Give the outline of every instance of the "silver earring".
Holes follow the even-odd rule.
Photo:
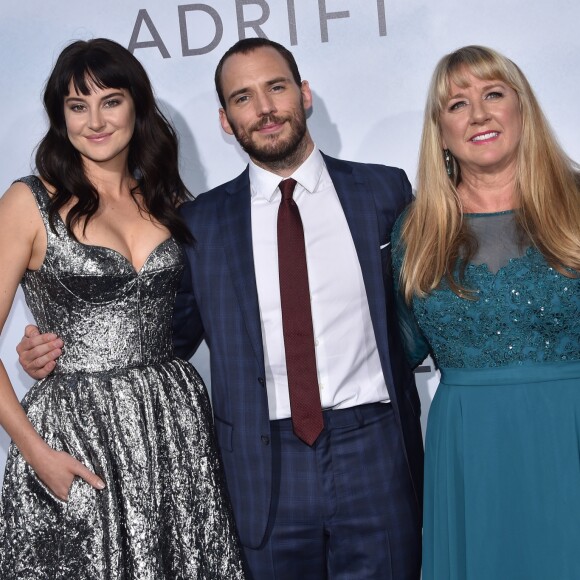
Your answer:
[[[450,178],[453,174],[453,167],[450,153],[449,149],[444,149],[444,158],[447,174]]]

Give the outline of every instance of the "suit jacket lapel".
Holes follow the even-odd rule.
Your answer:
[[[383,272],[379,247],[386,240],[380,240],[377,215],[372,192],[368,191],[368,183],[354,172],[351,165],[323,155],[327,167],[345,214],[358,256],[366,292],[376,340],[385,375],[390,377],[390,366],[388,362],[388,341],[385,321],[387,316]],[[264,358],[261,326],[252,245],[249,170],[247,169],[228,187],[221,210],[221,219],[225,250],[234,286],[250,340],[259,364],[264,366]]]
[[[258,362],[263,368],[264,358],[260,316],[254,266],[252,240],[249,172],[248,168],[228,187],[221,210],[221,220],[225,251],[233,283],[247,331]]]
[[[380,251],[380,244],[387,241],[379,239],[379,227],[373,193],[368,190],[368,184],[358,173],[353,170],[353,166],[330,157],[323,155],[328,170],[343,208],[351,233],[357,253],[361,269],[379,354],[386,377],[390,377],[390,370],[388,350],[388,341],[385,322],[387,317],[385,297],[385,289]]]

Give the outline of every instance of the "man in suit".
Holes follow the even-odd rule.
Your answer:
[[[209,345],[215,426],[249,577],[254,580],[419,579],[420,573],[422,454],[419,398],[399,341],[390,260],[390,232],[396,218],[411,199],[411,187],[402,169],[340,161],[324,155],[315,146],[306,127],[306,112],[313,104],[309,84],[302,80],[291,52],[266,38],[240,40],[222,58],[214,76],[221,104],[220,121],[225,132],[234,135],[251,159],[243,174],[184,205],[182,213],[196,240],[187,250],[187,269],[175,309],[174,341],[177,354],[189,359],[203,335]],[[281,180],[293,178],[290,194]],[[25,369],[33,364],[21,350]],[[280,218],[283,204],[292,217]]]

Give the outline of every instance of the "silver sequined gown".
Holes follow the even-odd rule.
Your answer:
[[[59,219],[54,233],[48,225],[48,194],[37,177],[23,178],[34,194],[47,229],[49,247],[41,269],[27,272],[22,283],[28,304],[40,329],[58,334],[64,339],[65,350],[51,376],[35,384],[22,402],[32,424],[51,447],[68,452],[103,478],[108,487],[100,492],[76,477],[66,503],[55,498],[36,476],[14,445],[10,448],[4,481],[0,518],[0,579],[5,580],[94,580],[242,579],[240,555],[214,437],[210,404],[203,382],[190,364],[173,357],[171,335],[172,308],[183,267],[183,252],[172,238],[155,248],[139,272],[120,254],[110,249],[80,244],[67,234],[64,224]]]

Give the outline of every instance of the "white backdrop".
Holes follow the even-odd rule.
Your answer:
[[[303,78],[309,80],[315,99],[309,125],[318,147],[334,157],[403,167],[414,182],[424,100],[430,76],[437,60],[445,53],[467,44],[484,44],[503,52],[523,68],[566,151],[575,159],[580,159],[580,108],[576,104],[580,95],[580,45],[580,4],[575,0],[486,0],[398,0],[212,0],[184,5],[175,0],[101,0],[94,2],[79,0],[3,0],[0,6],[0,93],[1,105],[0,142],[0,193],[15,179],[33,170],[33,150],[46,129],[41,100],[43,85],[59,52],[73,40],[105,36],[131,48],[149,73],[160,102],[181,135],[181,165],[185,182],[193,193],[200,193],[239,174],[246,162],[245,154],[220,129],[213,80],[213,71],[222,53],[241,37],[263,34],[286,45],[295,53]],[[15,347],[30,316],[20,292],[0,338],[0,355],[20,397],[32,383],[17,366]],[[433,373],[422,373],[418,381],[425,417],[438,380]],[[209,384],[208,351],[203,347],[193,360]],[[9,440],[0,427],[0,474],[3,467]]]

